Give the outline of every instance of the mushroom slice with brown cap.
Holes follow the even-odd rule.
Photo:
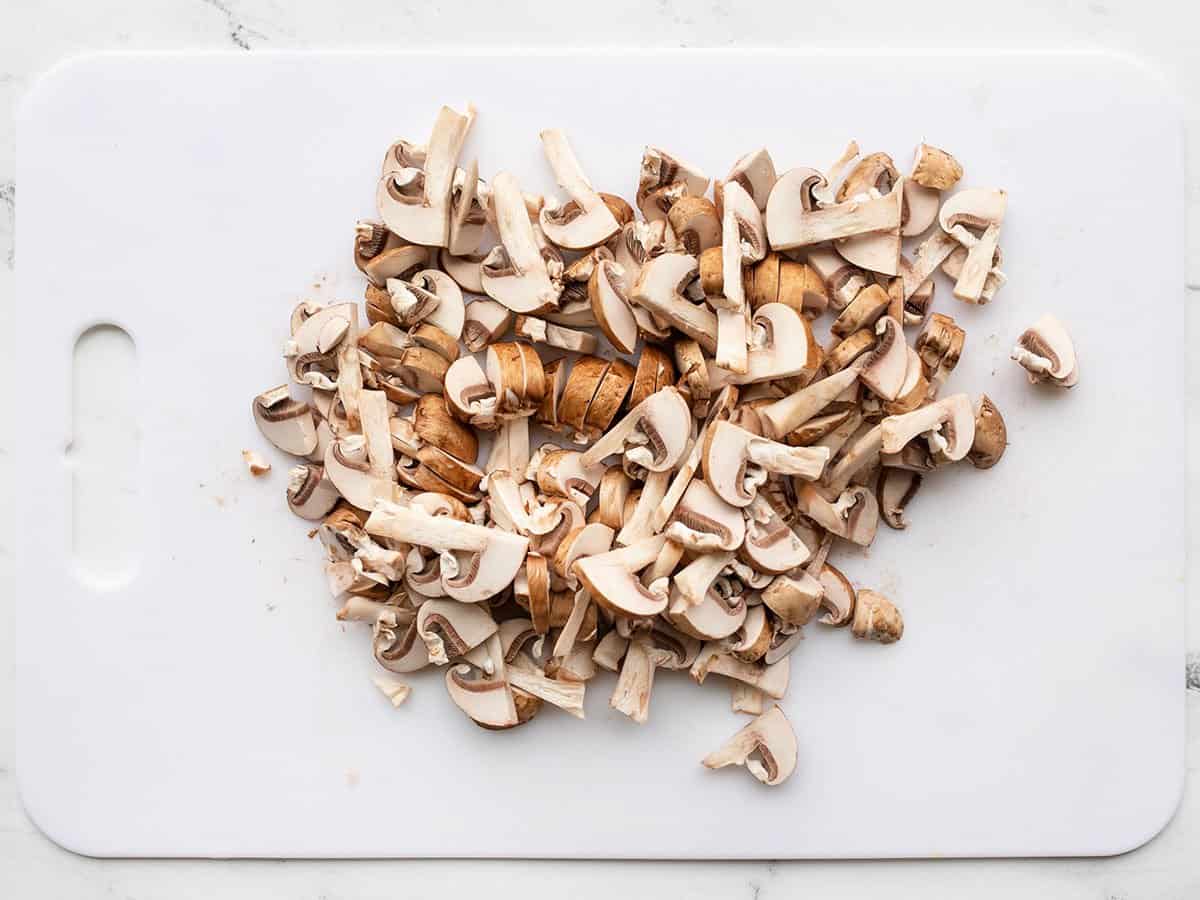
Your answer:
[[[534,414],[534,420],[548,429],[554,431],[558,431],[560,426],[559,419],[559,403],[567,378],[567,369],[564,356],[544,364],[543,368],[545,385],[545,391],[542,402]]]
[[[442,665],[480,645],[497,631],[497,625],[486,610],[480,606],[448,600],[431,599],[422,604],[417,613],[417,633],[427,648],[431,663]]]
[[[311,410],[307,403],[290,397],[287,385],[281,385],[256,396],[252,405],[253,415],[260,431],[266,439],[280,450],[298,456],[305,456],[313,451],[317,444],[316,427]]]
[[[674,467],[684,452],[690,432],[691,414],[682,396],[675,388],[667,387],[653,394],[632,410],[616,425],[610,429],[581,456],[581,464],[587,468],[598,466],[608,455],[622,452],[632,462],[652,472],[666,471]]]
[[[494,730],[506,729],[520,724],[514,697],[514,693],[507,680],[507,670],[501,649],[498,635],[494,635],[488,640],[486,656],[493,666],[491,674],[479,666],[464,662],[449,666],[445,676],[448,693],[455,704],[477,724],[482,727]]]
[[[588,410],[613,362],[594,356],[582,356],[577,359],[570,369],[557,406],[556,417],[559,424],[569,430],[569,435],[574,442],[586,443],[585,422]]]
[[[635,369],[622,359],[614,359],[598,385],[595,393],[585,412],[584,423],[584,433],[590,439],[597,438],[606,431],[622,405],[634,379]]]
[[[822,584],[810,574],[803,571],[792,575],[778,574],[761,594],[763,603],[778,618],[789,625],[803,626],[813,619],[819,609],[824,592]]]
[[[816,576],[823,590],[820,605],[826,612],[819,622],[835,627],[842,627],[849,624],[853,619],[856,603],[856,593],[848,578],[839,570],[826,562]]]
[[[473,253],[462,255],[454,255],[444,248],[440,251],[438,260],[441,268],[456,282],[463,291],[470,294],[479,295],[484,293],[481,277],[481,265],[487,254]]]
[[[903,386],[908,368],[908,346],[905,342],[901,323],[889,315],[879,320],[875,327],[877,342],[860,373],[861,382],[883,400],[892,401],[898,397]]]
[[[889,416],[882,421],[882,453],[897,453],[911,440],[918,435],[927,433],[931,450],[942,453],[948,461],[956,461],[966,456],[974,441],[974,412],[966,394],[956,394],[934,402],[902,416]]]
[[[593,247],[604,242],[620,229],[620,225],[604,200],[593,188],[584,174],[563,132],[555,128],[541,131],[541,139],[546,157],[555,174],[557,184],[571,198],[567,203],[560,205],[548,203],[541,210],[539,220],[541,227],[551,241],[563,248],[581,250]]]
[[[457,169],[452,183],[450,225],[447,249],[449,254],[459,256],[474,253],[480,245],[487,222],[486,215],[479,193],[480,183],[477,160],[472,160],[466,170]]]
[[[741,627],[724,641],[730,653],[741,662],[756,663],[763,658],[771,642],[772,632],[772,624],[763,605],[759,604],[747,608],[747,616]]]
[[[673,327],[697,342],[704,351],[711,354],[716,352],[717,316],[704,305],[692,303],[683,296],[683,290],[698,274],[698,262],[695,257],[682,253],[665,253],[645,261],[629,294],[632,302],[654,314],[661,317]]]
[[[721,748],[702,759],[704,767],[715,769],[730,765],[744,766],[758,781],[771,786],[778,785],[790,777],[795,768],[798,754],[796,736],[779,705],[774,705],[770,710],[755,719],[736,734]]]
[[[880,473],[877,490],[881,518],[891,528],[901,530],[907,528],[908,523],[904,516],[906,506],[916,494],[921,485],[922,479],[921,474],[907,470],[884,466]]]
[[[301,518],[312,520],[321,519],[333,509],[340,497],[338,492],[332,481],[325,476],[323,468],[318,465],[308,464],[292,468],[288,475],[287,496],[289,508]]]
[[[743,266],[757,262],[765,257],[768,249],[761,211],[747,192],[738,182],[730,182],[725,186],[722,225],[723,296],[709,298],[717,307],[735,310],[744,309],[746,302],[744,287]]]
[[[617,264],[609,260],[600,260],[594,267],[588,282],[588,297],[595,320],[615,349],[622,353],[633,353],[638,337],[638,325],[627,296],[626,272]]]
[[[940,193],[936,190],[921,186],[911,176],[905,181],[903,192],[902,225],[899,233],[901,237],[912,237],[922,234],[937,221],[940,203]]]
[[[761,496],[757,496],[746,509],[747,527],[745,539],[737,555],[758,572],[776,574],[787,572],[801,565],[808,559],[810,552],[803,542],[787,525],[777,512]]]
[[[599,523],[590,523],[569,533],[559,544],[551,562],[554,573],[571,587],[578,583],[573,568],[577,560],[607,552],[611,549],[615,533],[613,528]]]
[[[921,360],[924,373],[930,382],[933,393],[944,383],[959,361],[965,342],[965,331],[955,323],[954,318],[934,312],[930,317],[925,328],[915,341],[915,348]]]
[[[949,198],[942,206],[939,216],[940,228],[968,250],[954,289],[955,297],[972,303],[980,302],[986,279],[991,271],[998,244],[1000,227],[1006,211],[1007,195],[1003,190],[976,188],[961,191]],[[978,237],[971,228],[982,230]]]
[[[901,219],[904,178],[898,178],[890,192],[882,197],[862,200],[855,199],[816,209],[811,200],[812,186],[824,180],[812,169],[793,169],[781,176],[772,190],[765,213],[765,222],[771,248],[775,250],[786,250],[864,234],[898,231]]]
[[[690,607],[698,606],[703,602],[712,584],[721,573],[734,559],[734,553],[729,551],[721,552],[717,551],[700,555],[673,576],[671,580],[671,591],[672,603],[670,609],[672,613],[678,614]]]
[[[852,626],[853,636],[860,639],[873,640],[883,644],[889,644],[901,639],[903,632],[903,620],[899,611],[888,598],[872,590],[863,589],[858,591]]]
[[[960,246],[953,250],[940,266],[944,274],[955,281],[956,297],[967,302],[979,305],[985,305],[991,301],[1001,286],[1007,281],[1007,277],[1000,267],[1003,261],[1003,250],[996,244],[989,267],[984,273],[980,268],[975,269],[973,274],[964,278],[964,267],[968,257],[967,249]],[[977,263],[981,266],[986,257],[981,254],[977,257]],[[925,286],[932,289],[932,281],[927,281]],[[991,236],[984,232],[990,241]],[[982,275],[981,285],[979,280]]]
[[[450,597],[463,602],[477,602],[493,596],[509,584],[524,561],[528,547],[527,538],[498,530],[430,515],[390,503],[381,502],[373,510],[364,527],[368,533],[441,552],[451,550],[460,570],[453,574],[443,571],[443,585]]]
[[[781,437],[793,431],[825,409],[843,393],[858,382],[861,365],[851,365],[788,396],[765,406],[759,410],[759,416],[767,436]]]
[[[613,465],[606,470],[598,485],[598,501],[597,514],[599,522],[615,530],[622,526],[624,506],[633,486],[633,481],[620,465]]]
[[[941,191],[951,189],[963,176],[963,167],[954,157],[945,151],[922,142],[916,149],[911,176],[912,180],[923,187]]]
[[[611,630],[602,637],[594,649],[592,655],[593,660],[597,666],[611,672],[617,672],[626,651],[629,640],[621,635],[615,630]]]
[[[618,544],[627,545],[635,543],[656,533],[652,523],[656,512],[660,507],[672,477],[669,471],[646,473],[641,489],[633,503],[632,508],[624,518],[623,525],[616,538]]]
[[[356,255],[358,266],[374,287],[378,289],[384,288],[388,280],[395,278],[404,279],[429,263],[429,248],[413,244],[400,243],[394,246],[388,246],[368,260]]]
[[[1045,382],[1068,388],[1072,387],[1078,382],[1078,364],[1072,339],[1066,329],[1056,317],[1047,313],[1022,334],[1010,357],[1026,370],[1031,384]]]
[[[725,186],[730,183],[738,183],[753,200],[760,211],[765,210],[770,193],[778,178],[772,158],[766,148],[759,148],[740,157],[731,169],[724,182],[717,182],[714,187],[714,194],[718,208],[723,207]]]
[[[977,402],[975,409],[975,434],[973,444],[966,457],[977,468],[984,469],[991,468],[1000,460],[1007,446],[1007,435],[1005,423],[1002,416],[992,400],[984,393]]]
[[[692,606],[680,598],[678,590],[672,585],[671,593],[672,605],[666,616],[672,624],[682,632],[699,640],[722,640],[733,634],[743,625],[748,612],[744,596],[726,596],[714,587],[708,591],[700,604]]]
[[[642,157],[636,201],[645,218],[651,220],[655,211],[650,196],[655,190],[675,184],[685,185],[687,196],[702,197],[707,191],[709,180],[698,168],[656,147],[646,146]]]
[[[861,329],[873,326],[887,312],[890,300],[886,289],[877,284],[868,286],[861,291],[830,326],[831,333],[841,337],[845,337]]]
[[[369,461],[369,446],[366,438],[361,435],[351,434],[333,439],[328,448],[324,460],[324,471],[344,499],[352,505],[364,510],[372,510],[378,500],[392,501],[398,496],[400,489],[393,479],[391,473],[376,470]],[[389,449],[391,445],[389,433],[386,437]]]
[[[430,661],[426,645],[418,636],[416,614],[397,608],[390,608],[380,613],[373,623],[373,654],[377,662],[386,670],[399,674],[417,671],[429,665]]]
[[[694,256],[698,256],[705,250],[721,245],[722,228],[720,216],[713,202],[703,197],[693,197],[687,196],[680,199],[671,206],[667,220],[684,250]]]
[[[438,327],[456,342],[462,334],[465,318],[465,308],[462,291],[454,279],[445,273],[435,269],[426,269],[415,274],[408,284],[409,290],[420,290],[436,298],[437,302],[432,310],[421,319],[424,323]]]
[[[746,530],[745,520],[740,509],[726,502],[703,479],[695,479],[689,485],[676,506],[667,526],[666,535],[672,540],[692,550],[706,552],[721,550],[735,551],[744,541]]]
[[[737,507],[745,507],[754,500],[758,486],[765,481],[768,472],[796,475],[811,480],[819,478],[829,458],[827,448],[791,447],[760,437],[727,421],[717,421],[709,429],[706,436],[702,459],[705,480],[722,501]]]
[[[436,119],[431,137],[426,149],[423,165],[403,167],[385,171],[377,189],[377,203],[381,219],[390,231],[415,244],[443,247],[449,243],[450,231],[451,195],[458,159],[474,114],[473,108],[469,107],[466,116],[446,107],[442,107]]]
[[[871,277],[860,269],[845,260],[832,249],[818,246],[806,251],[806,263],[823,281],[827,291],[829,305],[836,310],[841,310],[853,300],[863,288],[872,283]]]
[[[831,501],[811,483],[802,482],[796,492],[796,509],[830,532],[862,546],[870,545],[874,537],[878,518],[878,505],[872,493],[861,486],[849,488],[841,493],[836,501]]]
[[[634,408],[651,395],[671,385],[675,379],[675,370],[669,355],[656,347],[646,345],[640,354],[628,400],[630,407]]]
[[[444,393],[447,405],[453,414],[463,421],[480,428],[496,428],[498,408],[497,396],[494,388],[476,359],[472,356],[463,356],[449,366],[445,374]]]
[[[547,494],[561,496],[571,499],[582,507],[586,507],[595,491],[605,470],[603,466],[586,466],[582,460],[582,454],[576,451],[557,449],[552,449],[541,458],[536,471],[536,480],[539,489]]]
[[[502,172],[493,177],[492,196],[501,243],[488,254],[481,266],[481,282],[486,294],[517,313],[534,313],[555,307],[562,285],[553,280],[527,213],[518,183],[510,173]]]
[[[643,540],[620,549],[578,559],[573,566],[575,572],[594,600],[613,612],[632,617],[655,616],[666,608],[668,597],[665,589],[648,589],[636,578],[636,573],[655,560],[666,540],[663,535]]]
[[[889,415],[898,415],[910,412],[920,407],[929,395],[930,383],[925,376],[924,369],[920,356],[913,347],[906,347],[907,363],[904,379],[895,400],[883,403],[883,411]]]
[[[439,394],[426,394],[417,400],[412,415],[412,428],[415,435],[422,443],[437,447],[464,463],[472,464],[476,461],[478,453],[478,439],[476,433],[454,418],[451,414],[445,397]]]
[[[790,307],[779,302],[761,306],[754,313],[749,338],[746,373],[732,373],[713,364],[709,368],[710,386],[718,389],[726,384],[749,384],[762,381],[811,375],[820,365],[821,352],[808,321],[799,315]]]

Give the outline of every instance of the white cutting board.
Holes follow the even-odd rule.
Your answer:
[[[58,843],[92,855],[305,856],[894,857],[1118,853],[1146,841],[1173,815],[1183,780],[1182,164],[1180,119],[1159,79],[1130,61],[1101,55],[931,55],[573,51],[564,55],[107,55],[63,65],[39,83],[19,114],[19,389],[9,389],[24,438],[18,447],[18,776],[29,815]],[[532,190],[552,189],[536,135],[543,126],[564,127],[595,184],[631,196],[643,143],[661,144],[720,176],[739,154],[765,143],[780,167],[828,164],[851,137],[905,165],[921,139],[949,148],[967,166],[966,184],[1005,186],[1011,197],[1002,240],[1009,283],[990,307],[966,308],[941,283],[934,305],[968,328],[967,350],[951,387],[992,395],[1007,419],[1012,446],[990,473],[961,465],[927,480],[903,535],[883,530],[869,553],[839,557],[857,583],[886,591],[905,612],[904,641],[886,648],[817,626],[794,656],[786,709],[799,736],[800,766],[786,786],[767,791],[741,771],[706,772],[698,761],[746,721],[730,712],[727,685],[660,676],[648,725],[639,728],[608,709],[609,675],[589,687],[586,723],[547,709],[533,724],[502,735],[479,730],[449,703],[438,673],[415,677],[410,703],[394,711],[372,685],[367,630],[336,622],[321,572],[321,549],[283,505],[285,460],[265,446],[248,415],[251,396],[283,379],[279,350],[295,300],[362,297],[350,254],[354,219],[371,215],[380,153],[397,136],[423,142],[439,104],[473,101],[481,111],[467,148],[486,176],[508,167]],[[137,348],[138,455],[132,576],[98,585],[72,561],[71,352],[78,333],[101,320],[127,328]],[[1070,393],[1031,388],[1006,354],[1018,332],[1048,309],[1068,323],[1080,351],[1082,382]],[[276,469],[266,481],[250,479],[238,455],[244,446],[266,450]]]

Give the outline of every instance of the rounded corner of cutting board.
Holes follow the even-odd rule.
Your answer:
[[[55,101],[62,97],[76,84],[86,85],[94,89],[96,73],[111,64],[111,58],[121,54],[105,51],[89,51],[60,59],[38,74],[33,82],[20,99],[14,119],[20,124],[24,124],[43,112],[43,107],[52,107]]]
[[[1164,788],[1153,804],[1147,803],[1144,807],[1144,815],[1137,818],[1131,816],[1126,828],[1121,834],[1114,835],[1110,844],[1102,848],[1092,855],[1100,857],[1115,857],[1136,851],[1153,841],[1169,827],[1178,813],[1184,797],[1186,778],[1186,766],[1181,749],[1179,762],[1174,767],[1174,780],[1162,782]]]
[[[101,858],[107,855],[91,842],[92,836],[80,816],[71,817],[64,815],[62,808],[44,794],[44,786],[38,779],[33,779],[18,765],[16,772],[17,789],[23,811],[29,820],[43,836],[63,850],[82,857]]]

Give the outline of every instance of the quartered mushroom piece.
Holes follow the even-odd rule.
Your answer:
[[[1048,314],[1043,316],[1020,336],[1011,354],[1012,358],[1027,371],[1030,383],[1035,384],[1043,382],[1066,388],[1073,387],[1078,381],[1078,366],[1073,342],[1068,332],[1059,320],[1052,315]]]

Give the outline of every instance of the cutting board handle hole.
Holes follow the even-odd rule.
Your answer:
[[[71,541],[73,566],[77,579],[95,590],[112,591],[129,584],[136,575],[140,561],[141,511],[139,478],[141,444],[137,402],[138,372],[136,348],[128,332],[118,326],[104,322],[86,329],[75,342],[72,361],[71,436],[63,450],[63,461],[72,479]]]

